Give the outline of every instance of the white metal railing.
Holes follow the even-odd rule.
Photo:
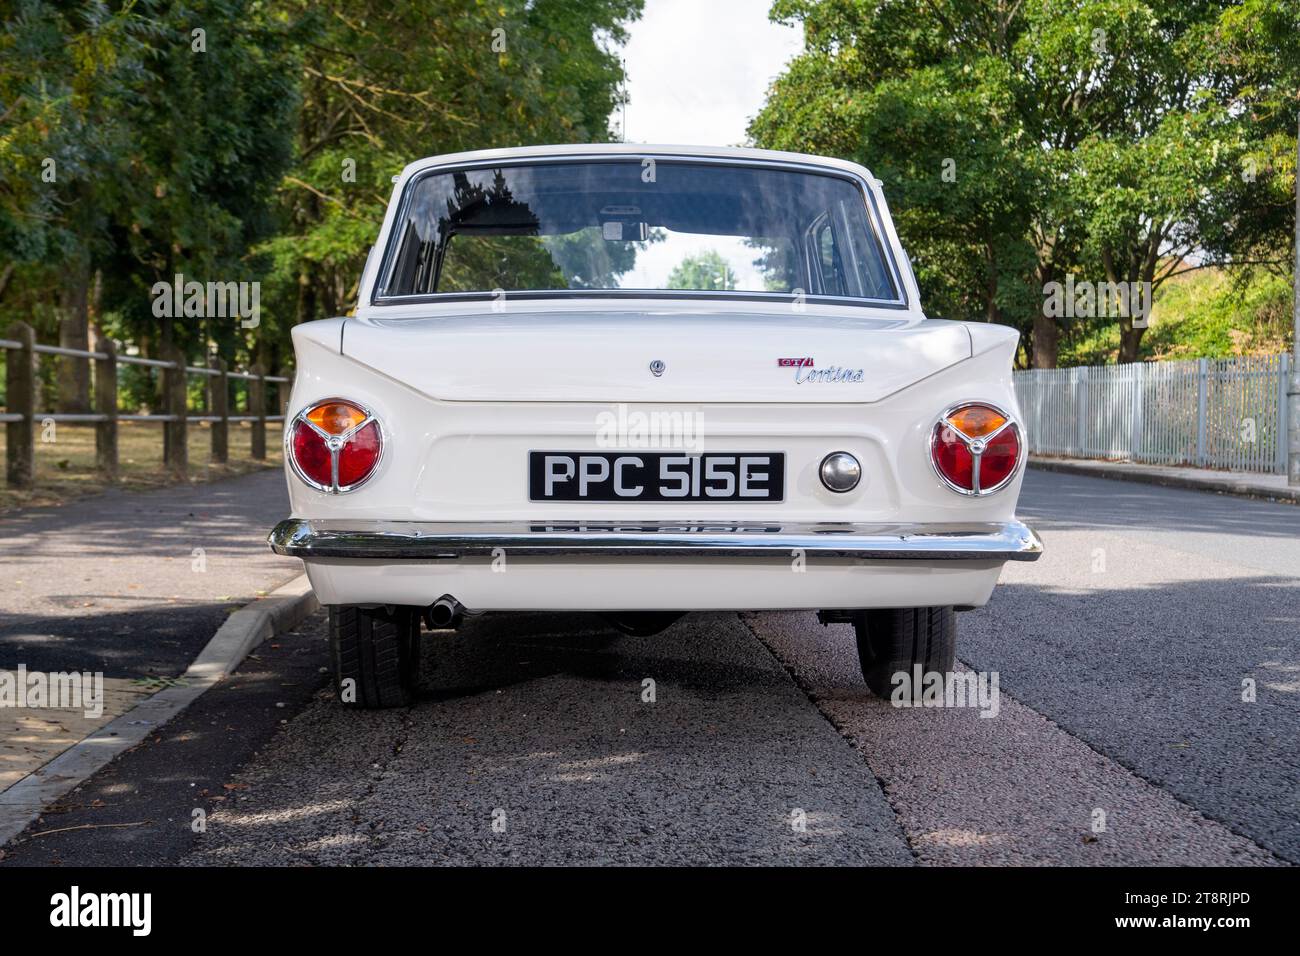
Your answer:
[[[1289,354],[1210,360],[1194,360],[1020,371],[1013,376],[1032,454],[1113,459],[1244,471],[1286,473],[1287,381],[1290,369]]]

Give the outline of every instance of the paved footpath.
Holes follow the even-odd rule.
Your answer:
[[[103,673],[106,705],[102,714],[88,717],[82,710],[0,708],[0,791],[6,788],[162,686],[156,681],[181,674],[222,624],[229,612],[301,573],[301,562],[272,555],[265,543],[265,533],[289,511],[283,472],[271,469],[238,478],[134,493],[115,492],[0,517],[0,671]]]
[[[1106,478],[1171,487],[1300,504],[1300,488],[1289,485],[1287,475],[1281,474],[1237,472],[1180,466],[1166,466],[1135,462],[1034,456],[1029,463],[1031,469]]]
[[[248,602],[301,573],[301,562],[271,554],[264,536],[290,510],[283,474],[277,468],[228,480],[133,493],[112,493],[79,499],[62,506],[29,510],[0,518],[0,668],[12,668],[22,661],[30,671],[101,670],[109,677],[175,676],[185,669],[234,607]]]

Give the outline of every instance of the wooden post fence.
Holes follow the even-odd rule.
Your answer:
[[[229,380],[227,363],[222,358],[214,358],[209,365],[217,373],[209,379],[211,425],[211,458],[214,463],[227,464],[229,452],[228,438],[229,432]]]
[[[164,420],[164,466],[173,477],[184,479],[188,474],[187,421],[187,398],[185,360],[179,349],[172,347],[166,351],[164,360],[170,364],[163,369]]]
[[[164,467],[173,478],[186,478],[188,469],[187,431],[191,422],[205,422],[211,425],[212,461],[225,464],[229,457],[229,422],[250,422],[253,459],[267,459],[267,423],[284,421],[283,403],[287,401],[290,378],[266,375],[258,365],[250,373],[230,371],[223,360],[214,358],[207,367],[189,367],[179,349],[170,348],[162,360],[121,354],[113,342],[105,339],[97,344],[98,351],[38,344],[33,330],[27,323],[15,322],[0,340],[0,351],[5,352],[6,404],[0,419],[6,430],[5,474],[8,487],[30,490],[36,479],[35,439],[38,423],[44,421],[95,424],[96,468],[107,480],[115,480],[119,472],[119,424],[124,421],[157,422],[163,425]],[[95,409],[93,413],[43,413],[38,411],[37,360],[41,353],[94,363],[94,389]],[[121,363],[159,369],[162,376],[163,410],[154,414],[123,414],[117,405],[118,367]],[[206,376],[210,413],[191,416],[188,410],[188,376]],[[247,413],[231,415],[229,380],[234,376],[248,381]],[[278,414],[267,414],[267,384],[277,385]]]
[[[250,377],[248,381],[249,397],[249,414],[253,417],[251,443],[251,457],[255,460],[266,460],[266,401],[265,372],[262,365],[256,363],[250,370]]]
[[[99,344],[99,349],[104,358],[96,361],[94,388],[96,413],[104,417],[96,423],[96,455],[97,467],[105,478],[110,481],[116,480],[118,472],[118,416],[117,393],[117,355],[115,343],[105,338]]]
[[[33,486],[35,477],[36,371],[35,332],[27,323],[16,322],[8,329],[8,337],[18,346],[8,350],[6,358],[6,449],[7,453],[6,480],[10,487],[27,490]]]

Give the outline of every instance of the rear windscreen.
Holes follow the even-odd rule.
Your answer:
[[[426,174],[409,185],[394,229],[379,297],[481,292],[643,290],[782,293],[897,301],[900,297],[861,188],[850,179],[776,167],[643,161],[639,158],[624,161],[539,163]]]

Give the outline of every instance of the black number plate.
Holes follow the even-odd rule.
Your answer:
[[[534,451],[529,453],[529,477],[530,501],[582,501],[605,502],[649,501],[750,502],[782,502],[784,491],[784,453],[750,453],[746,452],[693,454],[666,452],[568,452]]]

